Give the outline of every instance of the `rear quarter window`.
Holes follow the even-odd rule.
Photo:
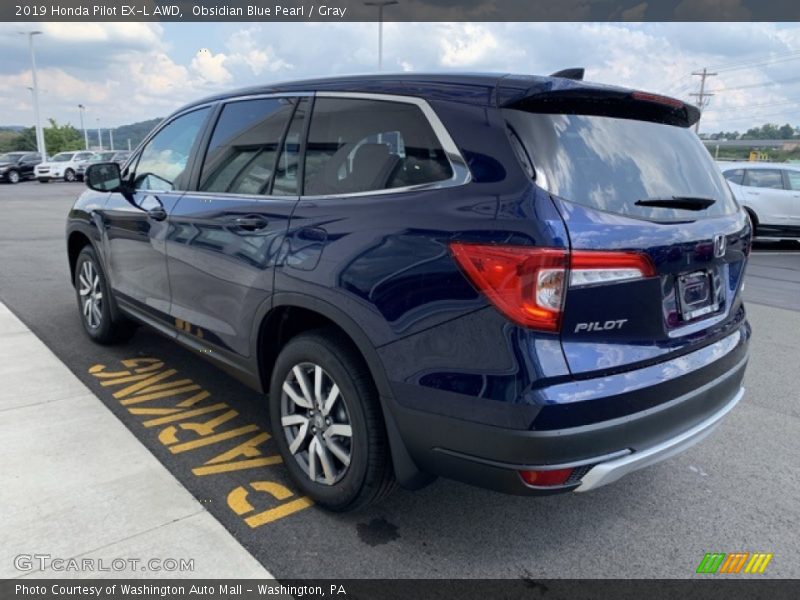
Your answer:
[[[420,107],[410,103],[352,98],[322,98],[316,99],[311,122],[306,151],[304,191],[305,195],[330,195],[360,193],[427,184],[448,180],[454,175],[445,152]]]
[[[729,170],[723,171],[723,176],[729,181],[736,184],[741,185],[743,181],[744,177],[744,169],[731,169]]]
[[[507,122],[523,143],[533,164],[537,184],[560,198],[607,212],[660,221],[694,219],[733,213],[738,209],[719,169],[693,131],[682,127],[640,120],[588,115],[531,113],[507,108],[504,113]],[[715,203],[700,212],[673,208],[636,206],[637,200],[674,197],[687,196],[715,199]]]

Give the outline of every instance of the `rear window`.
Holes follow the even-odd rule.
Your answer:
[[[659,221],[692,219],[730,214],[736,210],[736,205],[719,170],[702,144],[691,129],[645,121],[598,116],[530,113],[516,110],[504,110],[507,122],[525,146],[535,169],[537,183],[554,195],[570,201],[608,212]],[[673,196],[713,198],[717,202],[702,211],[691,211],[672,208],[637,206],[635,201]]]

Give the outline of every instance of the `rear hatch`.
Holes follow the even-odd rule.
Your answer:
[[[699,117],[695,110],[676,100],[641,93],[602,88],[596,92],[581,90],[561,97],[554,93],[510,102],[503,111],[512,136],[520,140],[532,164],[536,183],[550,193],[563,218],[569,233],[572,262],[561,318],[561,338],[567,362],[574,375],[628,370],[644,363],[655,362],[693,350],[733,332],[744,317],[740,295],[751,233],[748,219],[738,207],[718,169],[690,126]]]

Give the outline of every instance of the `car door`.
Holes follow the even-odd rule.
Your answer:
[[[220,107],[213,131],[209,133],[207,146],[195,189],[181,197],[171,215],[167,246],[168,266],[172,295],[171,313],[179,337],[190,343],[201,338],[205,346],[213,345],[217,355],[230,353],[233,360],[251,355],[251,335],[256,316],[269,302],[272,292],[275,262],[298,197],[296,166],[300,140],[308,111],[309,97],[269,96],[256,98],[232,99]]]
[[[169,322],[170,293],[167,272],[165,245],[168,229],[167,217],[188,185],[192,157],[210,109],[204,107],[178,115],[160,128],[147,142],[123,175],[130,188],[130,192],[110,194],[108,201],[100,213],[103,222],[107,274],[116,297],[122,305],[137,312],[140,316],[162,322]]]
[[[755,167],[746,169],[743,184],[743,202],[755,211],[760,225],[775,226],[779,227],[785,224],[786,199],[786,192],[784,188],[783,177],[780,169]]]
[[[41,162],[40,156],[37,154],[28,154],[23,157],[20,162],[20,173],[21,177],[26,178],[32,178],[34,174],[34,167]]]
[[[800,230],[800,170],[788,169],[783,170],[785,184],[789,197],[787,211],[787,217],[788,225],[796,230]],[[795,231],[796,234],[800,234],[800,231]]]

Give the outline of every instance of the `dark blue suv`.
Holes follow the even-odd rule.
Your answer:
[[[595,489],[631,471],[676,454],[706,436],[741,398],[750,332],[740,294],[752,234],[750,223],[690,126],[700,118],[698,110],[670,97],[583,82],[571,71],[548,77],[505,75],[393,75],[326,79],[252,88],[209,98],[186,106],[160,124],[123,165],[95,164],[86,172],[89,188],[70,211],[67,230],[69,262],[85,332],[100,344],[126,339],[138,322],[150,325],[266,395],[273,432],[288,471],[302,492],[332,510],[350,510],[379,499],[395,484],[417,489],[439,475],[510,493],[527,495]]]

